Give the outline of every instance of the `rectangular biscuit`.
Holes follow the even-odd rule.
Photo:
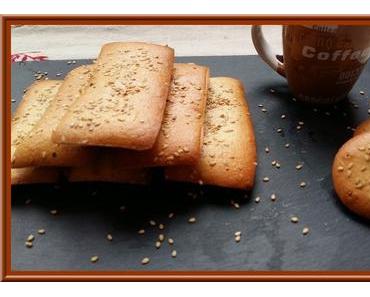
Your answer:
[[[43,116],[50,103],[51,103],[57,93],[62,81],[56,80],[44,80],[42,81],[38,81],[29,86],[11,120],[11,155],[12,165],[14,162],[14,154],[18,146],[26,140],[29,134]]]
[[[14,185],[28,184],[45,183],[54,183],[58,182],[60,173],[58,169],[51,167],[26,167],[28,168],[23,168],[11,169],[11,184]]]
[[[174,51],[168,47],[144,43],[115,42],[104,45],[97,60],[95,73],[89,86],[62,119],[53,133],[52,138],[55,143],[62,143],[119,147],[140,150],[152,148],[160,129],[169,89],[173,69]]]
[[[198,161],[200,154],[203,131],[204,114],[207,95],[209,75],[208,68],[192,64],[175,64],[173,77],[169,94],[160,131],[154,145],[151,149],[143,151],[137,151],[121,149],[117,149],[112,152],[117,165],[124,167],[150,167],[155,166],[186,165],[193,164]]]
[[[90,182],[94,181],[99,182],[111,182],[135,184],[144,184],[148,183],[150,179],[149,170],[142,168],[125,168],[118,166],[113,155],[110,152],[112,148],[105,148],[98,153],[96,159],[88,165],[79,167],[74,167],[67,170],[67,174],[68,181],[73,182]]]
[[[165,169],[166,178],[170,180],[190,182],[233,188],[244,189],[249,189],[253,187],[256,167],[256,146],[253,128],[251,119],[247,104],[245,100],[243,87],[241,82],[235,79],[226,77],[210,78],[210,85],[206,109],[203,145],[200,159],[196,165],[192,166],[183,166],[169,167]]]
[[[75,145],[66,145],[53,143],[51,139],[52,132],[57,126],[60,120],[88,85],[93,73],[94,65],[87,65],[75,68],[67,75],[60,87],[57,94],[50,104],[42,117],[30,132],[27,137],[18,145],[14,155],[13,167],[16,168],[34,166],[62,166],[66,167],[73,166],[78,166],[87,163],[93,157],[94,150],[90,147]]]

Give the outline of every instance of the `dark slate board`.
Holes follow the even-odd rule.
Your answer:
[[[193,62],[210,66],[212,76],[232,76],[241,79],[244,83],[254,123],[259,153],[259,162],[255,190],[248,195],[237,191],[191,185],[165,184],[158,176],[156,184],[146,188],[107,184],[62,184],[56,187],[48,185],[24,186],[12,189],[12,270],[21,270],[370,270],[370,224],[349,213],[338,201],[333,191],[330,174],[332,161],[336,151],[352,135],[347,126],[353,127],[368,117],[370,86],[370,66],[369,64],[349,96],[350,100],[329,108],[306,106],[293,102],[285,81],[271,70],[256,56],[221,57],[197,57],[177,58],[182,62]],[[47,71],[50,79],[56,78],[56,73],[63,73],[61,77],[74,67],[90,61],[80,60],[68,66],[67,61],[49,61],[38,63],[12,64],[12,97],[18,101],[12,104],[13,111],[21,98],[23,90],[32,82],[34,71]],[[166,224],[164,234],[173,238],[178,255],[176,259],[171,258],[171,249],[166,243],[157,251],[154,246],[159,230],[148,225],[150,219]],[[33,249],[24,247],[25,238],[31,233],[36,235]],[[234,231],[243,231],[240,243],[234,242]],[[151,257],[151,264],[144,266],[140,264],[142,257]],[[234,209],[230,204],[231,199],[240,202],[241,209]],[[271,166],[271,160],[278,160],[281,165],[280,170]],[[304,225],[312,230],[306,237],[301,234]],[[298,224],[291,223],[289,218],[296,214],[300,220]],[[90,256],[98,255],[100,259],[96,264],[90,263]],[[296,131],[297,121],[304,121],[304,126],[300,131]],[[187,219],[194,215],[197,219],[196,224],[188,224]],[[56,208],[61,212],[56,216],[49,215],[49,211]],[[299,161],[305,164],[299,172],[294,168]],[[269,112],[263,114],[257,104],[263,104]],[[105,236],[109,231],[113,236],[113,242],[108,242]],[[44,236],[36,234],[39,228],[47,229]],[[136,233],[142,227],[147,231],[143,237]],[[307,181],[307,188],[299,188],[300,181]],[[276,193],[277,199],[274,203],[269,198],[272,193]],[[256,196],[262,197],[259,205],[253,201]],[[269,176],[270,182],[262,183],[263,176]],[[176,214],[172,220],[166,216],[172,211]],[[264,152],[266,145],[271,149],[269,155]],[[283,134],[276,133],[277,128],[285,129]],[[25,205],[26,199],[32,199],[31,205]],[[126,205],[126,211],[119,211],[122,205]],[[359,108],[354,108],[350,102],[358,104]],[[270,88],[276,89],[276,93],[270,93]],[[360,90],[365,91],[366,95],[359,95]],[[284,147],[285,143],[290,143],[290,148]],[[279,118],[284,113],[287,119]]]

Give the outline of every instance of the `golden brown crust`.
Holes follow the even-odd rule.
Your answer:
[[[69,73],[60,87],[55,99],[51,103],[40,120],[24,140],[17,148],[15,155],[15,161],[13,165],[14,168],[34,166],[63,166],[67,167],[72,166],[78,166],[87,163],[92,157],[94,152],[91,148],[73,145],[63,145],[53,143],[51,139],[52,132],[57,126],[63,116],[80,95],[89,83],[93,73],[93,65],[87,65],[76,68]]]
[[[37,81],[30,86],[24,95],[20,104],[12,117],[11,126],[11,155],[12,163],[14,163],[14,155],[15,151],[20,144],[27,139],[28,135],[44,114],[49,105],[54,98],[60,86],[62,81],[52,80],[45,80],[43,81]]]
[[[96,71],[90,85],[82,96],[78,99],[70,110],[63,118],[54,132],[52,138],[55,143],[62,143],[118,147],[141,150],[152,148],[158,134],[162,121],[173,68],[174,50],[168,47],[144,43],[130,43],[114,42],[103,46],[96,64]]]
[[[93,181],[125,183],[136,184],[145,184],[149,182],[150,177],[148,169],[138,168],[122,168],[121,166],[117,166],[117,164],[114,157],[111,153],[112,148],[106,148],[101,150],[94,161],[90,164],[85,166],[79,167],[71,168],[67,170],[67,177],[70,182],[89,182]]]
[[[354,135],[355,136],[359,135],[363,133],[370,133],[370,119],[369,119],[365,121],[360,124],[356,129]]]
[[[196,166],[183,166],[166,168],[166,178],[171,180],[180,181],[186,181],[233,188],[246,189],[253,188],[256,166],[256,147],[254,133],[250,115],[245,99],[243,87],[240,81],[232,78],[224,77],[219,77],[215,78],[211,78],[206,109],[203,144],[201,157]]]
[[[11,169],[11,184],[14,185],[28,184],[45,183],[54,183],[58,182],[59,178],[59,172],[56,168],[48,167],[42,167],[38,168],[34,167],[28,167],[26,168]]]
[[[354,212],[366,218],[370,219],[370,133],[364,133],[353,138],[343,145],[336,155],[333,165],[332,172],[334,187],[339,197],[343,203],[345,205]]]
[[[115,159],[118,165],[124,167],[150,167],[154,166],[187,165],[193,164],[199,160],[201,147],[202,132],[207,94],[207,89],[209,77],[208,72],[208,68],[192,64],[175,64],[174,70],[174,74],[161,128],[153,148],[143,151],[135,151],[118,149],[114,151]]]

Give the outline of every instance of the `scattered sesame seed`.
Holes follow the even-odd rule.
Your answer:
[[[106,238],[108,241],[112,241],[113,240],[113,236],[111,234],[107,234]]]
[[[192,217],[188,219],[188,223],[195,223],[196,222],[196,218],[194,217]]]
[[[11,99],[11,102],[14,103],[17,101],[15,99]]]
[[[290,146],[290,144],[288,143],[284,145],[286,146],[284,147],[289,148]]]
[[[96,263],[99,259],[99,257],[98,256],[95,256],[91,257],[90,261],[93,263]]]
[[[276,133],[282,133],[284,131],[280,128],[279,127],[276,131],[278,132]]]
[[[29,241],[27,241],[26,240],[25,245],[27,248],[32,248],[33,247],[33,243]]]
[[[262,104],[258,104],[258,107],[264,107],[264,105]]]
[[[285,119],[287,117],[285,116],[287,115],[283,114],[281,115],[281,119]]]
[[[298,164],[296,167],[297,170],[299,170],[303,168],[303,164]]]
[[[156,226],[156,222],[154,220],[150,220],[149,223],[151,226]]]
[[[138,232],[139,235],[141,235],[145,234],[145,230],[144,229],[140,229]]]
[[[291,217],[290,221],[293,223],[298,223],[299,221],[298,217],[294,216],[292,217]]]
[[[307,235],[310,231],[311,230],[307,227],[304,227],[302,231],[303,236],[304,235]]]
[[[173,218],[174,214],[175,213],[169,213],[168,218]]]
[[[174,259],[177,255],[177,252],[178,251],[174,250],[171,252],[171,255]]]
[[[161,230],[163,230],[164,229],[164,225],[163,224],[159,224],[158,228]]]
[[[364,95],[365,93],[365,92],[361,90],[359,93],[361,94],[359,95]]]
[[[263,182],[269,182],[269,177],[264,177],[263,180]]]
[[[276,201],[276,194],[271,194],[270,198],[272,202],[273,201]]]
[[[255,198],[255,202],[258,203],[260,202],[261,198],[259,196]]]
[[[38,234],[43,235],[46,233],[45,229],[40,229],[36,232],[38,232]]]
[[[142,259],[141,263],[144,265],[148,264],[150,261],[151,260],[147,257],[146,257]]]
[[[263,112],[267,112],[267,109],[263,108],[260,110]]]
[[[275,166],[278,170],[281,166],[279,162],[277,162]]]
[[[270,150],[267,146],[265,149],[266,154],[267,153],[271,152],[270,151]]]
[[[306,186],[306,182],[301,182],[300,185],[300,187],[304,188]]]
[[[238,231],[234,233],[234,236],[241,236],[241,231]]]
[[[155,246],[158,250],[161,246],[161,242],[160,241],[156,241]]]
[[[274,89],[270,89],[270,93],[275,93],[275,90]]]
[[[158,239],[160,242],[163,242],[165,238],[164,234],[159,234]]]
[[[58,210],[54,209],[50,211],[50,214],[53,215],[57,215],[58,214]]]
[[[172,238],[168,238],[168,242],[171,246],[172,245],[174,244],[174,240]]]
[[[240,242],[241,236],[235,236],[235,242],[238,242],[236,243]]]
[[[35,238],[34,235],[30,234],[27,238],[27,241],[30,242],[34,241]]]

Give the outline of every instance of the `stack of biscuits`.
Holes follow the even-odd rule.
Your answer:
[[[47,80],[37,81],[28,88],[21,103],[12,118],[11,143],[12,184],[45,183],[57,182],[62,176],[71,182],[95,181],[146,184],[150,178],[150,167],[162,167],[167,180],[204,184],[243,189],[249,189],[253,186],[256,166],[256,148],[252,124],[242,85],[238,80],[226,77],[209,78],[209,68],[199,65],[174,63],[174,50],[169,47],[144,43],[115,42],[104,45],[95,63],[74,68],[63,80]]]

